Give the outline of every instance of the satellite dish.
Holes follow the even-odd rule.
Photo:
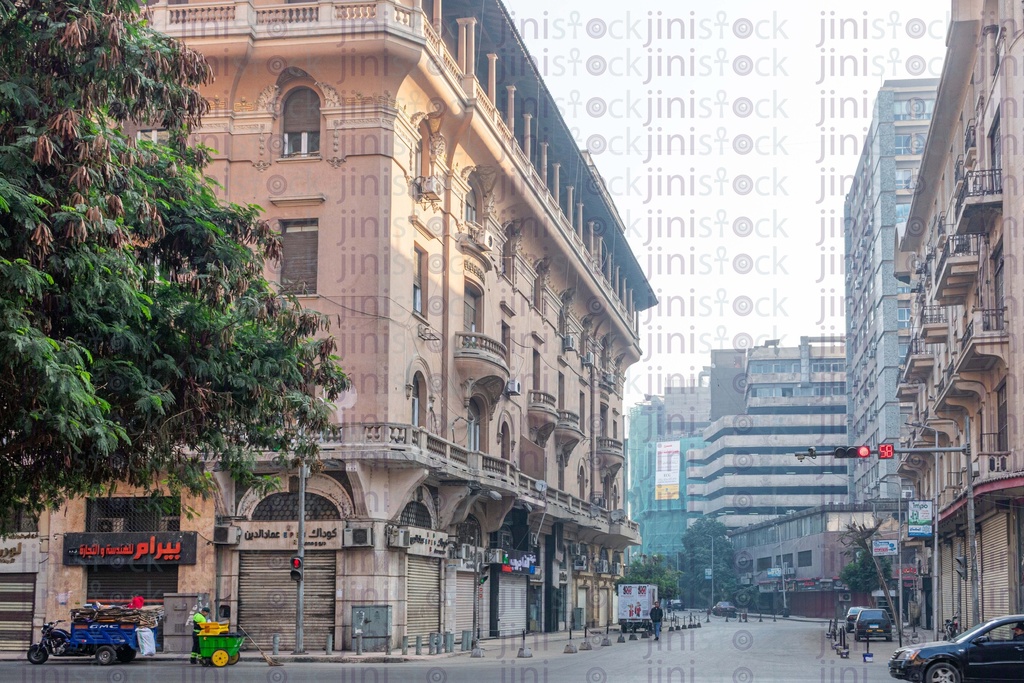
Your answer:
[[[546,492],[548,485],[545,480],[537,480],[535,483],[535,489],[542,494]]]

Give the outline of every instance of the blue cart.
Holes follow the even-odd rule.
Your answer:
[[[28,660],[34,664],[41,664],[50,656],[65,657],[93,656],[99,665],[109,665],[116,662],[125,663],[131,662],[140,650],[137,634],[138,624],[104,620],[95,621],[75,620],[68,631],[54,628],[55,624],[47,624],[44,628],[43,640],[29,649]],[[157,629],[153,627],[154,637]]]

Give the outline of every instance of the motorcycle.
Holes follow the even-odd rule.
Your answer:
[[[58,624],[65,623],[64,619],[44,624],[41,629],[42,635],[40,642],[29,647],[27,655],[28,661],[33,664],[41,664],[47,661],[49,656],[63,656],[67,652],[70,640],[70,632],[57,628]]]

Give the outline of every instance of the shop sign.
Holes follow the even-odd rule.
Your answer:
[[[503,551],[503,561],[501,567],[502,573],[508,573],[526,575],[537,574],[537,557],[535,553],[526,551],[510,550]]]
[[[297,549],[298,522],[242,522],[237,524],[241,530],[239,549]],[[304,547],[310,549],[341,549],[341,530],[343,522],[317,523],[307,522],[305,528],[305,540]]]
[[[0,539],[0,573],[35,573],[39,571],[39,549],[40,543],[37,535],[33,533],[18,533]]]
[[[159,564],[192,565],[196,564],[196,532],[141,532],[137,533],[69,533],[64,535],[64,564],[82,566],[123,566]]]
[[[410,544],[406,552],[411,555],[444,558],[448,557],[449,538],[448,534],[420,527],[408,526]]]

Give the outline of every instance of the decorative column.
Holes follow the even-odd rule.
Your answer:
[[[468,46],[467,51],[467,61],[464,73],[466,76],[475,77],[476,59],[475,30],[477,20],[476,16],[465,19],[466,23],[467,42]]]
[[[498,55],[494,53],[487,53],[488,63],[488,97],[492,104],[496,105],[496,64],[498,57]]]
[[[515,131],[515,93],[516,89],[514,85],[508,85],[506,87],[508,99],[507,100],[506,124],[510,131],[514,137]]]
[[[573,208],[574,206],[573,201],[574,185],[567,185],[567,206],[566,217],[569,223],[570,227],[573,225]]]
[[[523,114],[524,122],[523,149],[529,162],[532,163],[532,114],[526,113]]]
[[[459,69],[465,74],[467,71],[467,30],[468,18],[457,18],[458,32],[457,56]]]
[[[577,220],[576,231],[580,236],[582,240],[583,233],[583,202],[577,202],[577,210],[576,218]]]
[[[546,188],[548,187],[547,183],[548,179],[548,171],[547,152],[549,143],[543,142],[539,144],[540,150],[541,179]]]
[[[556,203],[560,203],[560,163],[556,162],[552,164],[553,172],[553,195],[556,200]]]
[[[432,21],[433,26],[438,35],[440,36],[442,31],[442,8],[443,0],[435,0]]]

